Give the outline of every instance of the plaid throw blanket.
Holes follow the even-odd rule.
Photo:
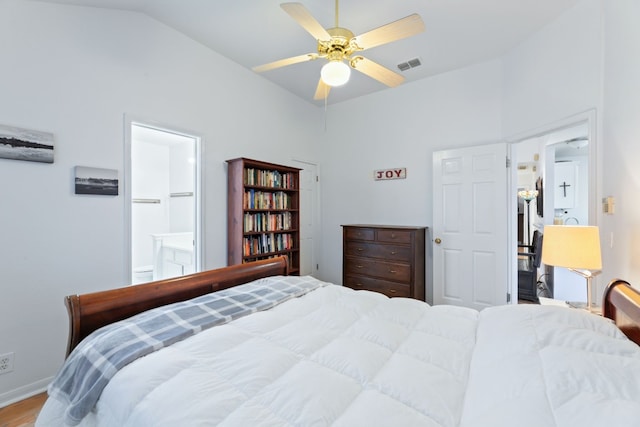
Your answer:
[[[112,377],[122,368],[136,359],[191,336],[201,331],[258,311],[266,310],[292,298],[298,297],[327,284],[311,277],[278,276],[257,280],[253,282],[202,296],[194,299],[157,308],[96,330],[75,348],[48,389],[48,394],[67,405],[65,420],[69,425],[76,425],[92,410],[102,391]]]

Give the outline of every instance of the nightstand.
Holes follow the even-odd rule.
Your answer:
[[[580,309],[589,312],[587,308],[585,303],[573,303],[560,300],[542,297],[539,297],[539,301],[540,305],[549,305],[565,307],[569,308]],[[591,312],[593,314],[602,316],[602,307],[598,306],[594,306],[590,312]]]

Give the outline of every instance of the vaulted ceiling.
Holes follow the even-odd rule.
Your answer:
[[[577,3],[579,0],[342,0],[339,4],[339,24],[357,35],[417,12],[425,23],[425,31],[415,36],[366,50],[362,55],[402,75],[405,79],[404,84],[458,68],[499,57]],[[306,31],[280,7],[281,0],[38,0],[45,2],[134,11],[143,13],[171,27],[248,69],[258,65],[289,57],[316,52],[317,44],[311,35]],[[313,100],[321,69],[326,60],[318,59],[265,72],[260,75],[296,95],[317,105],[323,105],[324,101]],[[331,89],[327,103],[336,103],[382,90],[394,90],[358,72],[352,72],[350,81],[345,85]],[[329,28],[335,25],[335,0],[299,0],[322,26]],[[416,58],[420,59],[421,65],[403,72],[396,65]]]

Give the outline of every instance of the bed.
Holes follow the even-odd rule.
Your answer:
[[[65,298],[70,320],[67,361],[48,390],[50,395],[35,426],[174,426],[178,425],[265,426],[601,426],[637,426],[640,422],[640,293],[622,280],[611,281],[603,298],[604,318],[578,309],[533,305],[509,305],[477,311],[456,306],[433,306],[408,298],[390,298],[378,293],[353,290],[307,277],[287,276],[287,258],[275,258],[142,285]],[[142,335],[135,340],[115,339],[121,334]],[[171,319],[171,326],[159,324],[159,319]]]

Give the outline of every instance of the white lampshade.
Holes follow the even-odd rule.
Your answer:
[[[542,262],[547,265],[583,270],[602,270],[600,241],[598,227],[592,226],[546,225],[544,228],[542,254]]]
[[[324,83],[332,87],[344,85],[349,79],[351,71],[349,66],[341,61],[335,60],[336,61],[331,61],[324,65],[321,70],[321,77]]]
[[[517,193],[519,197],[523,199],[523,200],[530,201],[537,197],[539,191],[535,190],[522,190]]]

